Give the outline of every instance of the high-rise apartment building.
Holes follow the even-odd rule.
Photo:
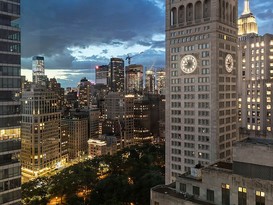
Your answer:
[[[21,142],[20,141],[20,122],[21,118],[20,111],[20,101],[21,75],[21,60],[20,62],[21,55],[20,28],[14,21],[18,20],[20,16],[20,0],[0,0],[0,57],[0,133],[0,204],[6,205],[9,204],[20,204],[21,198],[21,174],[19,158]]]
[[[42,175],[60,166],[61,160],[61,113],[58,109],[58,104],[57,106],[58,99],[56,93],[50,90],[46,87],[42,85],[33,83],[30,89],[23,90],[22,95],[22,118],[21,127],[22,149],[21,153],[22,173],[25,181],[32,179]]]
[[[166,0],[166,70],[167,74],[166,87],[166,177],[166,184],[174,181],[177,176],[184,173],[197,164],[206,165],[210,164],[218,160],[231,160],[232,143],[236,140],[236,96],[237,42],[237,0],[228,1],[220,0],[206,0],[202,1],[196,0],[189,1],[171,0]]]
[[[133,94],[135,93],[142,94],[143,90],[143,66],[141,65],[133,64],[126,66],[126,91],[127,95],[129,93]]]
[[[239,27],[239,39],[238,62],[238,84],[237,88],[238,98],[238,110],[239,130],[241,138],[249,137],[260,137],[273,138],[273,114],[272,110],[273,104],[273,85],[272,81],[273,77],[273,35],[269,34],[266,34],[262,36],[258,35],[258,27],[256,23],[255,17],[250,10],[249,1],[245,0],[245,6],[244,11],[238,21]]]
[[[124,90],[124,60],[121,58],[111,58],[110,61],[109,65],[110,77],[109,86],[110,84],[110,90],[114,92],[123,92]]]

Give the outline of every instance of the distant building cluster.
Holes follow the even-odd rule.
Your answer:
[[[132,65],[124,66],[124,60],[120,58],[111,58],[108,65],[96,66],[96,78],[95,83],[90,81],[85,77],[81,79],[76,88],[62,88],[55,78],[49,80],[45,74],[45,64],[44,57],[40,56],[36,56],[32,58],[33,82],[23,81],[21,102],[22,110],[21,133],[22,145],[21,158],[23,182],[27,181],[40,176],[44,176],[53,171],[63,167],[72,162],[104,155],[112,155],[122,148],[145,142],[151,142],[155,141],[160,142],[164,142],[164,112],[165,104],[164,91],[165,75],[164,70],[158,70],[158,82],[156,78],[156,71],[149,69],[146,73],[145,87],[143,81],[143,65]]]

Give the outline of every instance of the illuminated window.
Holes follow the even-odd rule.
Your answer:
[[[265,192],[257,191],[256,192],[256,205],[265,205]]]
[[[222,184],[222,205],[230,205],[230,185],[228,184]]]
[[[246,205],[247,203],[247,192],[246,188],[242,187],[239,187],[238,190],[238,205]]]

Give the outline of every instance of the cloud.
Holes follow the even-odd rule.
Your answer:
[[[25,63],[27,58],[30,58],[35,55],[44,55],[49,62],[45,62],[51,66],[64,68],[72,66],[75,60],[74,52],[67,48],[72,48],[85,49],[91,46],[97,47],[106,45],[119,46],[124,44],[124,42],[129,42],[136,45],[142,39],[152,38],[154,33],[164,33],[164,14],[160,5],[161,0],[129,0],[106,0],[102,1],[92,0],[57,0],[28,0],[21,2],[22,51],[23,63]],[[101,54],[107,54],[107,49],[103,49]]]

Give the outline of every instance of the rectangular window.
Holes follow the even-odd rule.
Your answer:
[[[260,191],[256,191],[256,205],[265,205],[265,192]]]
[[[200,188],[195,186],[193,186],[193,195],[199,196],[200,194]]]
[[[214,191],[212,190],[207,189],[207,200],[211,202],[214,202]]]
[[[246,205],[247,203],[247,192],[246,188],[242,187],[238,187],[238,205]]]
[[[230,185],[228,184],[222,184],[222,205],[230,205]]]
[[[182,192],[186,192],[186,184],[182,183],[180,183],[180,191]]]

